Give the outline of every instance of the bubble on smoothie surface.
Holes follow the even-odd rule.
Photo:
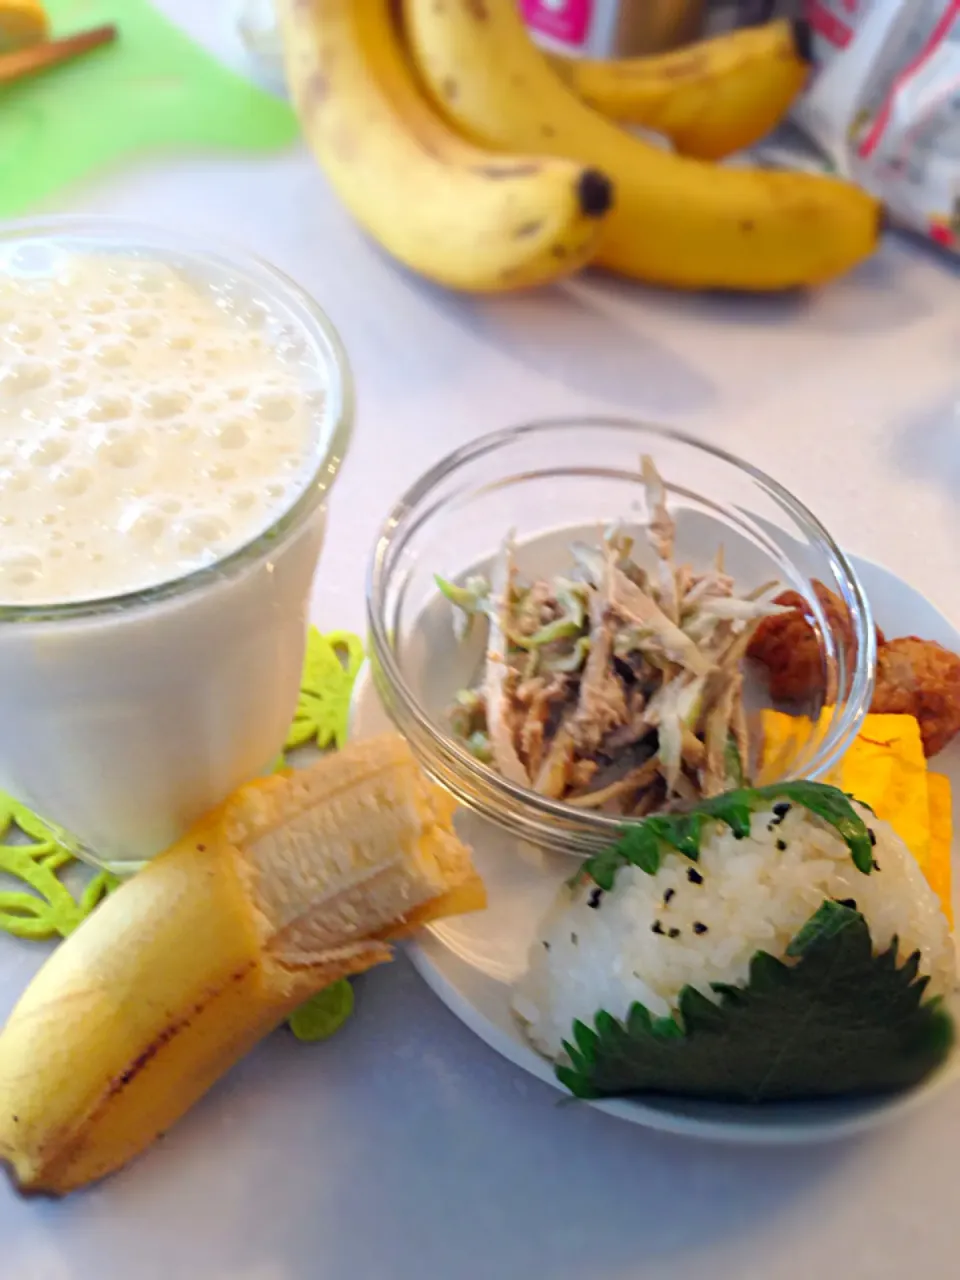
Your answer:
[[[25,460],[32,465],[39,467],[49,467],[61,461],[69,453],[71,445],[70,439],[61,435],[52,435],[45,437],[39,436],[26,447]]]
[[[42,557],[28,548],[11,547],[0,550],[0,588],[6,592],[21,588],[29,588],[39,580],[44,567]]]

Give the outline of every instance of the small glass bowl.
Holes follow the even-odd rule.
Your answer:
[[[486,435],[440,461],[405,493],[385,520],[368,569],[367,600],[373,677],[385,709],[428,773],[467,807],[520,838],[540,846],[582,856],[607,846],[630,819],[580,809],[510,782],[472,756],[450,733],[445,714],[457,690],[474,681],[483,658],[483,627],[463,644],[454,637],[449,603],[438,593],[433,574],[454,580],[488,569],[507,531],[515,531],[517,569],[526,578],[550,575],[569,565],[569,542],[576,537],[596,542],[611,521],[642,525],[647,515],[639,458],[650,453],[663,477],[677,524],[676,560],[701,568],[713,561],[720,543],[739,590],[773,580],[807,597],[821,652],[824,683],[796,718],[788,752],[761,781],[828,777],[855,736],[872,698],[876,656],[875,630],[868,602],[851,565],[819,521],[781,485],[745,462],[668,428],[625,419],[577,418],[538,422]],[[848,642],[821,606],[811,584],[817,579],[844,602],[849,626]],[[752,716],[772,703],[760,678],[746,698]]]

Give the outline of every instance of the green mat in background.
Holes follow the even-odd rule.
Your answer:
[[[124,158],[160,151],[173,154],[187,150],[269,150],[287,145],[298,135],[297,121],[290,107],[223,66],[166,19],[146,0],[47,0],[55,37],[112,22],[119,28],[118,40],[41,76],[0,88],[0,218],[23,215],[58,189],[92,173],[117,166]]]

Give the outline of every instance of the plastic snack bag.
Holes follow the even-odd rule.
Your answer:
[[[804,15],[812,25],[815,74],[794,112],[794,120],[823,151],[834,167],[882,199],[896,221],[924,234],[941,246],[960,253],[960,0],[805,0]]]

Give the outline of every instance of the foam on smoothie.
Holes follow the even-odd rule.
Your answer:
[[[193,278],[172,264],[129,256],[42,250],[32,258],[29,244],[0,266],[0,603],[25,604],[94,599],[153,586],[217,561],[268,528],[302,493],[316,469],[324,382],[297,331],[229,278],[214,282]]]

